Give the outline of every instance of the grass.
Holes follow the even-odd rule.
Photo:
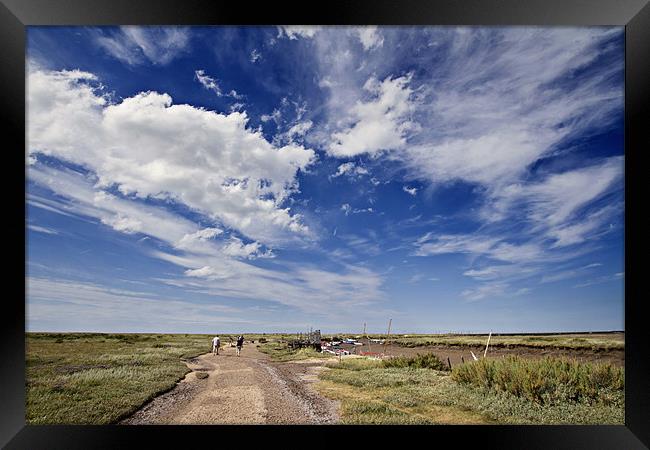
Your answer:
[[[258,345],[258,349],[262,352],[270,356],[272,360],[280,362],[285,362],[308,359],[315,358],[330,358],[332,355],[325,353],[321,353],[312,348],[291,349],[285,342],[269,342]]]
[[[341,419],[343,423],[354,424],[556,424],[622,424],[624,420],[624,404],[622,396],[608,399],[606,395],[587,401],[558,396],[553,402],[540,403],[524,395],[516,395],[512,392],[482,387],[473,384],[459,381],[449,372],[427,368],[418,368],[416,361],[425,359],[421,356],[413,357],[413,363],[401,362],[398,367],[385,364],[389,361],[357,359],[328,364],[329,369],[321,373],[317,387],[322,394],[341,401]],[[454,368],[454,373],[463,373],[475,363],[468,363]],[[576,368],[579,373],[590,369]]]
[[[26,337],[27,344],[26,365],[26,420],[28,424],[104,424],[113,423],[135,411],[144,403],[159,394],[172,388],[189,370],[182,360],[196,356],[210,351],[210,336],[200,335],[111,334],[69,333],[28,333]]]

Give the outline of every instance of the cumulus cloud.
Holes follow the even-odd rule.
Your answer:
[[[129,65],[137,65],[146,62],[158,65],[166,65],[189,48],[190,35],[187,29],[181,27],[131,26],[122,26],[117,31],[99,35],[95,39],[96,44],[113,57]]]
[[[93,84],[97,80],[93,74],[77,71],[37,71],[28,73],[28,141],[30,154],[39,152],[81,165],[98,174],[98,187],[117,186],[121,193],[141,198],[152,197],[180,202],[254,239],[264,242],[278,242],[309,233],[308,227],[282,203],[297,189],[296,173],[307,167],[315,157],[314,151],[295,144],[276,146],[265,140],[261,132],[247,128],[248,117],[245,112],[236,112],[226,115],[188,105],[173,105],[170,95],[153,92],[142,92],[117,103],[110,103]],[[122,221],[126,228],[134,228],[135,224]]]
[[[406,143],[405,133],[417,126],[407,118],[412,106],[410,98],[412,91],[408,86],[410,76],[405,76],[396,78],[389,77],[380,82],[375,78],[369,78],[364,86],[364,90],[368,91],[373,98],[365,102],[359,101],[352,107],[350,121],[354,124],[347,128],[332,134],[333,141],[327,149],[328,153],[337,157],[349,157],[366,153],[375,154],[384,150],[391,150],[403,148]]]

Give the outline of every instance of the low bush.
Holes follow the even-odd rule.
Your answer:
[[[624,392],[624,369],[608,364],[597,364],[585,363],[559,358],[548,357],[538,360],[533,360],[512,356],[500,359],[484,359],[470,362],[454,367],[451,377],[458,382],[487,390],[502,391],[520,397],[526,398],[540,404],[558,404],[564,402],[576,402],[614,404],[622,403]]]

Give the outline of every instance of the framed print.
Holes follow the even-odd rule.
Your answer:
[[[167,445],[187,445],[188,436],[210,442],[215,433],[239,440],[302,438],[326,442],[357,437],[375,442],[404,433],[492,448],[648,448],[647,320],[639,294],[641,155],[648,101],[650,8],[645,1],[550,2],[358,1],[322,6],[310,13],[290,2],[257,6],[205,2],[3,1],[0,11],[3,55],[2,86],[13,182],[25,190],[10,201],[16,237],[9,240],[25,259],[22,273],[7,277],[16,288],[3,318],[3,414],[0,443],[8,448],[114,448],[158,441]]]

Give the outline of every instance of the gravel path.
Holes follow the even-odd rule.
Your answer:
[[[172,390],[156,398],[124,421],[120,424],[319,424],[336,423],[338,419],[338,403],[320,396],[310,385],[317,380],[317,372],[322,369],[323,360],[310,360],[288,363],[274,363],[253,345],[244,346],[241,357],[236,357],[234,348],[226,347],[218,355],[204,354],[187,362],[188,367],[193,370]],[[199,379],[197,373],[208,373],[208,378]]]

